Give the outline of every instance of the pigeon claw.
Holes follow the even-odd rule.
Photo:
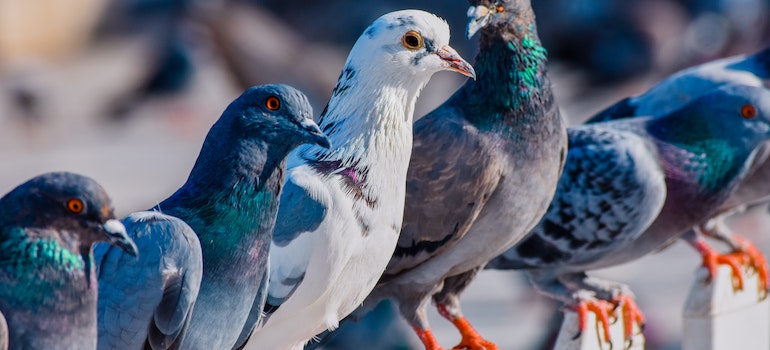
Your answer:
[[[746,239],[738,236],[733,236],[733,239],[741,248],[733,254],[742,254],[748,262],[749,267],[758,273],[760,293],[763,300],[767,295],[768,289],[770,289],[770,281],[767,261],[764,256],[756,247],[753,243]]]
[[[627,295],[621,295],[613,300],[613,303],[620,306],[623,319],[624,337],[629,345],[628,348],[633,344],[634,330],[634,322],[639,326],[640,330],[644,330],[645,321],[645,317],[633,299]]]
[[[443,350],[435,337],[429,329],[422,329],[418,327],[413,327],[415,332],[423,344],[426,350]]]
[[[589,312],[593,312],[596,316],[597,324],[600,324],[603,331],[604,339],[605,342],[611,343],[610,328],[610,323],[609,319],[615,307],[612,303],[604,300],[597,300],[581,300],[576,307],[576,311],[578,315],[579,325],[579,331],[578,336],[573,339],[576,339],[584,333],[586,327],[588,315]]]
[[[461,334],[462,338],[460,343],[453,348],[453,350],[497,350],[499,349],[497,345],[484,339],[471,325],[466,318],[457,313],[450,312],[446,305],[437,302],[436,306],[438,311],[441,316],[453,323],[453,324]]]
[[[743,273],[741,269],[741,265],[744,265],[748,260],[747,256],[741,253],[721,254],[706,244],[700,244],[697,248],[700,252],[703,259],[702,266],[708,270],[710,278],[711,280],[716,274],[720,264],[728,265],[732,271],[732,280],[734,290],[738,291],[743,289],[744,280],[743,279]]]

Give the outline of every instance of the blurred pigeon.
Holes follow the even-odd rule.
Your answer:
[[[625,99],[601,112],[587,122],[590,123],[619,119],[635,116],[658,115],[666,114],[701,96],[717,87],[729,84],[736,84],[759,87],[770,87],[770,47],[751,55],[743,55],[717,60],[683,70],[662,81],[643,94]],[[726,217],[750,205],[770,201],[770,182],[767,175],[770,175],[770,163],[766,160],[770,151],[770,145],[765,145],[762,151],[756,157],[751,167],[750,174],[712,217],[699,224],[682,237],[703,255],[703,266],[707,268],[711,275],[715,274],[719,263],[729,264],[732,268],[737,287],[742,288],[742,272],[738,265],[747,260],[759,274],[763,286],[766,291],[770,285],[768,277],[768,265],[762,253],[749,241],[734,234],[724,223]],[[699,237],[701,233],[723,241],[733,249],[733,253],[724,255],[720,254]]]
[[[318,332],[337,327],[339,321],[358,307],[374,286],[385,268],[396,244],[403,217],[406,173],[411,152],[413,115],[416,99],[433,74],[442,70],[453,70],[468,76],[474,76],[473,68],[449,46],[449,26],[433,14],[417,10],[404,10],[383,15],[368,27],[353,47],[329,102],[320,119],[321,128],[330,135],[335,148],[325,150],[315,147],[303,147],[294,152],[277,222],[271,253],[270,287],[267,302],[272,312],[264,326],[254,332],[247,349],[299,349]]]
[[[415,330],[427,349],[441,348],[429,329],[424,307],[432,296],[441,315],[453,323],[463,335],[459,348],[496,349],[495,345],[483,339],[462,315],[458,297],[487,261],[500,254],[524,237],[546,211],[555,190],[566,154],[566,130],[553,97],[546,66],[546,52],[538,40],[532,9],[528,0],[497,1],[473,0],[468,13],[468,37],[481,30],[480,51],[476,60],[477,82],[469,81],[441,106],[417,122],[414,127],[415,142],[407,179],[406,207],[403,226],[396,250],[383,276],[362,311],[385,298],[392,298],[398,302],[402,314]]]
[[[109,197],[101,186],[92,179],[78,174],[62,172],[40,175],[20,185],[0,199],[0,212],[5,213],[0,218],[0,315],[4,315],[7,326],[8,347],[12,349],[92,349],[96,348],[97,326],[96,317],[97,289],[92,256],[92,244],[104,241],[116,246],[133,256],[137,254],[136,246],[127,235],[124,227],[114,216]],[[4,341],[0,335],[0,344]]]
[[[6,320],[1,311],[0,314],[0,350],[7,350],[8,348],[8,328]]]
[[[250,88],[230,104],[209,132],[186,183],[171,196],[150,211],[132,214],[124,220],[141,248],[141,258],[133,263],[114,250],[104,251],[99,260],[101,289],[99,312],[100,332],[99,347],[103,349],[157,348],[194,349],[233,349],[242,329],[254,327],[246,323],[250,312],[261,314],[261,309],[250,310],[256,296],[265,288],[269,246],[275,221],[285,169],[285,156],[297,146],[308,141],[327,148],[330,142],[311,119],[312,110],[304,94],[286,85],[266,85]]]
[[[586,277],[585,271],[614,266],[637,259],[660,248],[715,212],[746,175],[755,156],[763,143],[770,140],[770,90],[737,85],[727,85],[694,100],[680,109],[663,116],[634,118],[570,128],[570,152],[556,195],[546,215],[527,238],[491,262],[487,267],[498,269],[525,269],[538,289],[576,309],[580,315],[582,331],[588,311],[595,312],[604,325],[605,339],[609,340],[608,313],[615,308],[610,302],[622,304],[625,318],[625,337],[630,339],[633,325],[630,320],[644,321],[626,286]]]

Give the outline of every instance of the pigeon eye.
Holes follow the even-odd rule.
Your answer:
[[[266,99],[265,104],[266,108],[272,111],[278,110],[280,107],[280,101],[277,97],[273,96],[271,96]]]
[[[406,48],[410,50],[414,50],[422,48],[424,44],[422,36],[417,32],[413,30],[409,30],[402,38],[402,45]]]
[[[753,105],[747,104],[748,105],[744,105],[741,109],[741,115],[746,119],[751,119],[755,117],[756,115],[756,109]]]
[[[84,204],[80,199],[74,198],[73,199],[69,199],[66,204],[67,209],[71,212],[76,214],[80,214],[84,209]]]
[[[496,11],[499,12],[503,12],[505,10],[503,6],[502,5],[498,5],[496,8]]]

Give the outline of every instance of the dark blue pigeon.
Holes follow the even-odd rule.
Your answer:
[[[259,319],[261,308],[252,309],[255,298],[266,286],[267,259],[284,178],[286,154],[302,143],[312,143],[329,148],[329,141],[311,118],[312,110],[304,94],[286,85],[265,85],[251,88],[230,104],[209,132],[194,166],[185,184],[171,196],[149,211],[131,214],[123,221],[139,246],[140,260],[132,261],[120,252],[109,248],[99,252],[98,257],[101,298],[99,304],[99,349],[232,349],[243,329],[250,331]]]
[[[770,46],[756,53],[725,58],[682,70],[660,82],[642,94],[624,99],[594,116],[588,123],[620,119],[637,116],[660,115],[668,113],[720,86],[731,84],[770,88]],[[742,272],[740,265],[746,260],[759,274],[762,286],[766,291],[770,286],[768,275],[768,265],[764,256],[751,242],[733,233],[724,222],[727,217],[746,208],[747,206],[770,202],[770,183],[767,179],[770,174],[770,162],[766,160],[770,152],[770,145],[765,145],[754,159],[749,175],[715,214],[697,225],[682,237],[703,255],[703,264],[713,276],[719,264],[728,264],[732,268],[736,286],[742,288]],[[711,247],[701,237],[701,233],[727,243],[734,250],[729,254],[721,254]]]
[[[488,264],[488,268],[526,270],[536,287],[542,292],[577,310],[581,318],[581,329],[588,311],[596,312],[598,320],[604,320],[605,338],[609,338],[608,315],[618,304],[622,305],[625,318],[641,323],[643,319],[626,286],[585,276],[586,271],[614,266],[635,260],[659,249],[715,213],[749,172],[752,162],[764,143],[770,140],[770,90],[738,85],[726,85],[694,100],[680,109],[659,117],[641,117],[574,127],[569,130],[570,149],[557,192],[546,214],[528,237]],[[633,331],[631,322],[625,324],[625,337],[630,340]]]
[[[0,269],[0,319],[4,317],[7,324],[7,335],[0,329],[0,347],[7,336],[9,349],[92,349],[96,348],[97,326],[96,314],[97,300],[97,283],[93,267],[92,244],[102,241],[110,243],[134,257],[137,253],[136,246],[127,235],[124,227],[114,216],[109,197],[98,183],[85,176],[64,172],[42,174],[20,185],[0,199]]]

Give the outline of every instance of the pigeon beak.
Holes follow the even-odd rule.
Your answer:
[[[135,257],[138,256],[138,250],[133,240],[129,237],[123,224],[119,221],[115,219],[110,219],[101,227],[108,238],[108,243],[118,247],[127,253]]]
[[[305,118],[300,124],[301,127],[306,134],[306,140],[309,142],[314,143],[318,145],[327,149],[331,147],[331,142],[327,136],[322,132],[317,124],[310,118]]]
[[[446,68],[457,72],[471,78],[476,79],[476,75],[474,70],[472,66],[467,62],[451,47],[447,45],[438,50],[436,53],[441,60],[446,64]]]
[[[466,38],[470,39],[480,29],[486,25],[489,21],[491,12],[489,8],[483,6],[479,6],[475,7],[472,6],[468,9],[467,14],[468,20],[466,28]]]

